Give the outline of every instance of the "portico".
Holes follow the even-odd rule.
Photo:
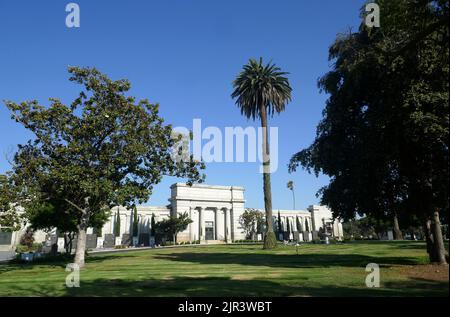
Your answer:
[[[171,208],[171,214],[174,216],[181,213],[187,212],[193,221],[186,230],[180,233],[177,238],[178,241],[200,241],[200,243],[225,242],[229,242],[239,239],[244,239],[244,235],[239,223],[239,217],[244,211],[244,188],[235,186],[221,186],[201,185],[189,186],[183,183],[177,183],[171,186],[171,196],[170,200]]]

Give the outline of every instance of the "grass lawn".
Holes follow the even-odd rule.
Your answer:
[[[358,242],[335,245],[302,244],[297,255],[295,246],[279,246],[276,250],[268,251],[262,250],[260,245],[226,245],[185,247],[99,254],[88,255],[86,268],[81,271],[81,288],[65,288],[65,263],[31,264],[0,264],[0,296],[181,296],[449,296],[448,267],[428,266],[424,242],[401,242]],[[365,266],[369,263],[380,264],[381,288],[366,288],[365,283]]]

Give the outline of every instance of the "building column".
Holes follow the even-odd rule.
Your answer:
[[[198,208],[199,216],[199,239],[200,241],[204,241],[205,239],[205,227],[203,209],[204,208],[200,207]]]
[[[224,208],[224,219],[225,239],[226,243],[231,242],[231,236],[230,215],[230,211],[228,208]]]
[[[194,241],[195,239],[195,232],[193,223],[190,223],[189,226],[189,236],[190,242]],[[193,210],[190,206],[189,211],[189,216],[193,221],[193,214],[195,210]]]
[[[214,224],[215,224],[214,228],[215,232],[215,240],[219,240],[220,239],[219,235],[220,221],[220,216],[219,214],[221,210],[219,208],[215,208],[214,212],[215,218]]]

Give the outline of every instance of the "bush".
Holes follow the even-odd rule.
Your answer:
[[[16,252],[18,253],[37,252],[41,252],[42,250],[42,243],[34,243],[30,246],[21,244],[16,247]]]
[[[34,232],[31,230],[27,229],[27,230],[22,236],[20,240],[20,245],[28,247],[30,249],[32,249],[34,242]]]

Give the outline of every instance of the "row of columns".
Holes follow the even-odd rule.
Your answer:
[[[231,210],[228,208],[211,208],[214,212],[214,240],[223,240],[227,242],[231,242],[232,238],[232,227]],[[198,235],[200,241],[205,241],[205,233],[206,229],[205,226],[204,213],[206,208],[201,207],[197,207],[193,209],[199,212]],[[190,224],[190,237],[191,241],[196,240],[194,224]],[[224,236],[219,236],[219,228],[223,227]],[[221,214],[220,211],[223,211],[223,218]]]
[[[312,231],[312,227],[311,218],[307,217],[293,216],[281,216],[283,230],[287,230],[287,221],[289,221],[291,231],[301,231],[297,227],[297,218],[299,218],[302,228],[301,232],[302,231]],[[274,226],[276,225],[275,221],[279,221],[277,216],[273,216],[274,222]],[[308,226],[306,226],[306,222],[308,222]],[[306,230],[306,227],[308,227],[308,230]]]

